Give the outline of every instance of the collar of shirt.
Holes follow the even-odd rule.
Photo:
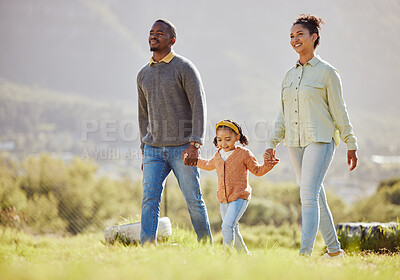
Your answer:
[[[314,67],[316,65],[320,62],[320,56],[318,55],[316,56],[315,56],[304,65],[304,66],[308,64]],[[299,59],[296,63],[296,69],[298,66],[302,66],[299,61]]]
[[[168,63],[174,58],[175,54],[172,50],[171,52],[162,59],[159,61],[158,62],[153,59],[153,57],[151,57],[150,61],[150,65],[162,62],[167,63]]]
[[[232,154],[236,149],[236,148],[234,149],[226,152],[222,149],[219,149],[218,151],[223,161],[226,161]]]
[[[229,151],[225,151],[222,149],[220,149],[219,152],[221,155],[228,155],[232,154],[235,150],[235,149]]]

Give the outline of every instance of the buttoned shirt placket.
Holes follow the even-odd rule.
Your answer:
[[[295,97],[294,101],[295,103],[295,107],[291,109],[295,112],[293,112],[294,120],[294,124],[296,125],[298,138],[298,145],[301,146],[301,136],[300,134],[302,126],[302,121],[300,118],[299,109],[300,111],[299,100],[299,92],[300,86],[302,79],[304,70],[304,66],[298,64],[297,69],[296,67],[297,72],[296,77],[294,83],[295,93]]]

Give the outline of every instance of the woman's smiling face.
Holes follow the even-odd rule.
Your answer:
[[[300,54],[314,51],[314,43],[317,38],[317,34],[316,33],[310,34],[309,30],[302,25],[300,24],[295,24],[291,29],[290,37],[291,39],[290,43],[293,48],[296,52]]]

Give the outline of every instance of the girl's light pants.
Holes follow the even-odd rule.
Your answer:
[[[243,251],[247,254],[250,254],[247,248],[239,231],[239,226],[238,222],[243,215],[248,205],[249,201],[242,199],[236,199],[238,200],[227,203],[220,203],[220,209],[222,220],[223,246],[229,246],[233,245],[239,252]]]

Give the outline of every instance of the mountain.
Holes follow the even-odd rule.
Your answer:
[[[321,45],[318,50],[319,55],[339,69],[342,76],[346,100],[349,107],[362,110],[380,110],[400,116],[397,108],[400,98],[396,90],[396,82],[400,78],[397,66],[400,62],[400,42],[395,35],[400,27],[400,2],[396,0],[375,1],[371,0],[322,0],[302,0],[301,9],[297,1],[199,1],[167,1],[61,0],[57,1],[49,0],[1,0],[0,5],[0,76],[20,84],[35,85],[64,92],[73,92],[95,99],[136,101],[136,73],[149,60],[150,54],[147,43],[148,32],[155,19],[162,17],[168,18],[177,25],[178,35],[175,50],[193,61],[200,70],[206,90],[210,108],[209,113],[217,120],[226,116],[226,112],[240,119],[273,117],[279,97],[281,81],[287,69],[295,63],[297,56],[289,45],[289,32],[291,24],[299,13],[313,13],[324,18],[326,23],[321,32]],[[243,113],[235,112],[238,105]]]

